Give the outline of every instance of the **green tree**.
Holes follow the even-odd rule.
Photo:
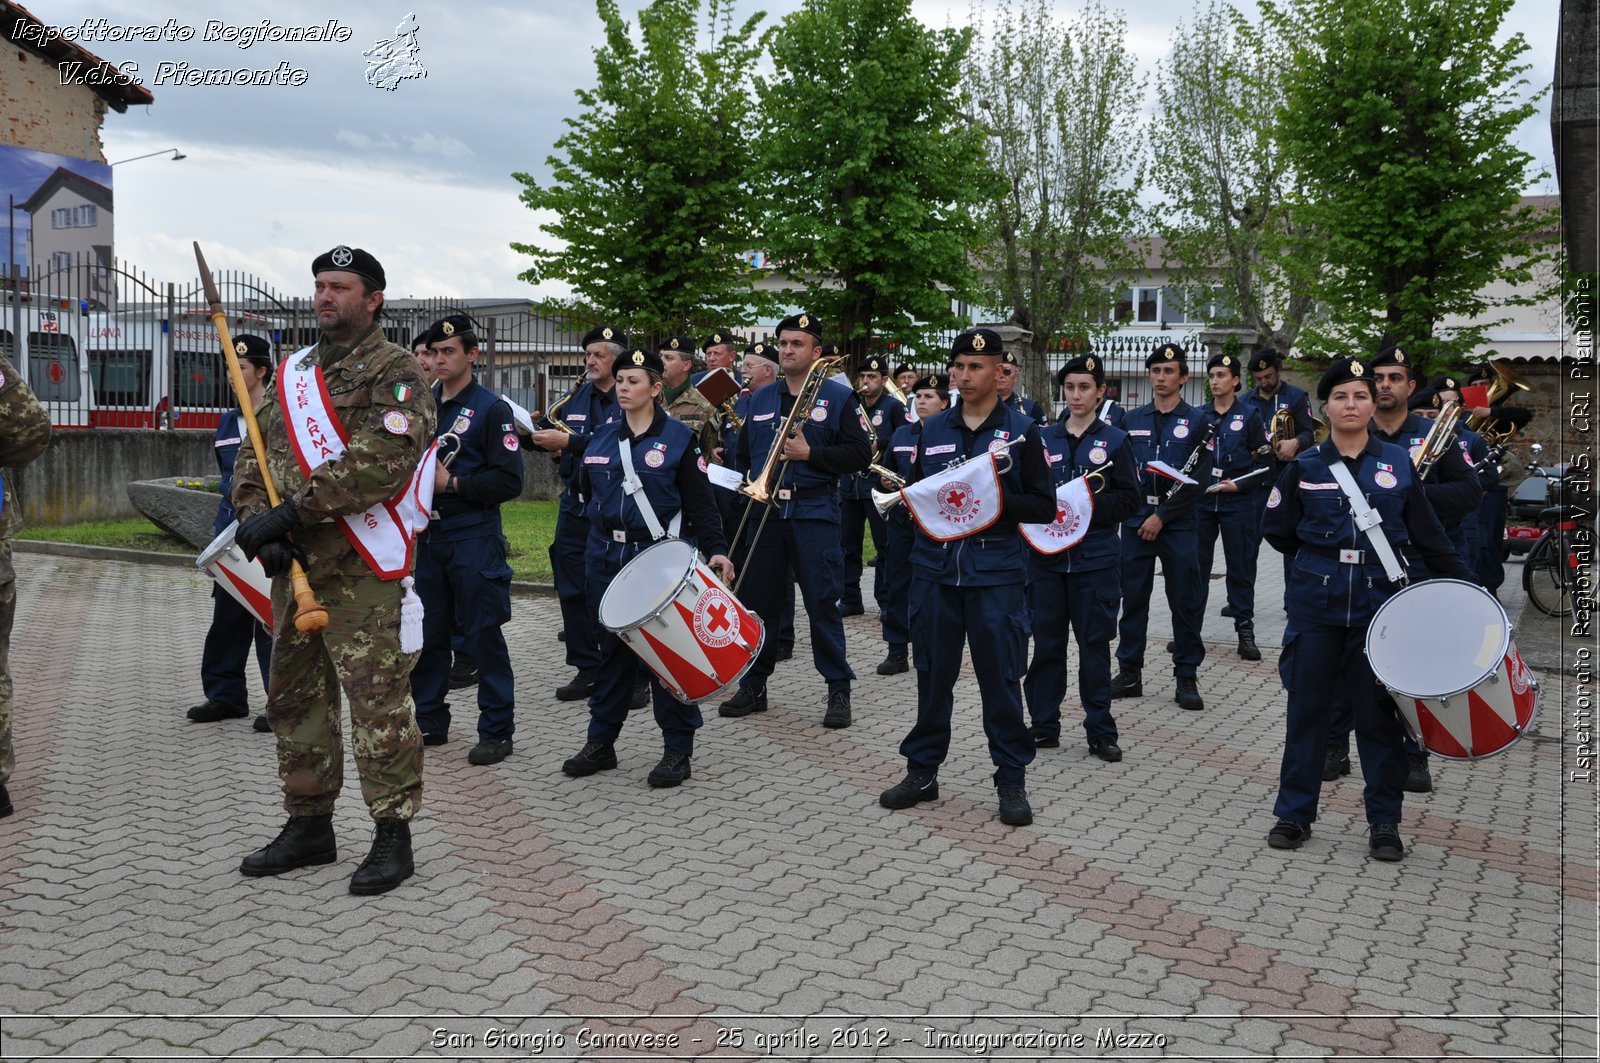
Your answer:
[[[1136,74],[1124,18],[1093,3],[1071,21],[1057,21],[1048,0],[1002,0],[980,58],[968,67],[968,86],[988,135],[991,162],[1003,179],[983,209],[984,245],[980,254],[989,288],[985,301],[1009,311],[1011,322],[1032,331],[1032,353],[1024,365],[1024,387],[1035,397],[1055,394],[1044,352],[1058,339],[1084,340],[1111,327],[1107,313],[1112,281],[1138,265],[1138,250],[1132,239],[1143,172],[1138,133],[1144,79]]]
[[[711,47],[695,50],[700,0],[655,0],[638,14],[638,41],[613,0],[597,0],[606,42],[595,50],[598,85],[575,92],[583,111],[565,121],[567,128],[548,159],[551,181],[543,184],[525,172],[512,175],[524,186],[520,198],[530,209],[552,215],[538,227],[565,245],[552,248],[518,241],[510,246],[534,260],[520,278],[535,284],[552,281],[570,284],[575,297],[565,305],[663,328],[681,327],[692,320],[747,321],[766,304],[754,286],[764,274],[750,268],[743,257],[760,225],[762,204],[748,182],[755,109],[750,72],[763,50],[757,13],[735,29],[727,8],[712,0],[704,25]]]
[[[1262,343],[1288,353],[1315,306],[1313,283],[1322,266],[1320,246],[1288,208],[1296,179],[1277,141],[1277,122],[1283,103],[1283,44],[1268,26],[1252,27],[1235,9],[1215,1],[1188,25],[1175,25],[1171,55],[1158,69],[1156,119],[1151,128],[1152,181],[1165,198],[1155,212],[1158,233],[1164,238],[1164,260],[1177,286],[1188,290],[1192,304],[1203,305],[1215,289],[1230,318],[1256,332]]]
[[[960,115],[960,70],[970,47],[971,31],[931,30],[912,18],[909,0],[808,0],[802,9],[786,18],[771,38],[774,75],[759,81],[764,127],[760,141],[775,214],[762,236],[776,266],[803,286],[807,309],[838,327],[836,339],[859,352],[870,334],[925,350],[933,332],[961,324],[951,300],[969,298],[976,289],[976,272],[969,256],[978,236],[972,208],[984,198],[989,179],[980,130]]]
[[[1450,360],[1483,343],[1494,306],[1530,302],[1531,296],[1498,299],[1485,292],[1491,281],[1526,287],[1545,252],[1538,213],[1519,202],[1534,160],[1512,142],[1513,131],[1536,107],[1524,94],[1526,66],[1516,61],[1528,48],[1520,32],[1496,42],[1512,0],[1287,0],[1284,7],[1267,0],[1262,12],[1286,49],[1280,138],[1287,163],[1301,178],[1304,194],[1291,204],[1295,217],[1318,235],[1318,256],[1330,266],[1314,276],[1320,318],[1303,334],[1302,345],[1339,353],[1399,342],[1430,365]],[[1466,322],[1457,328],[1440,328],[1447,315]]]

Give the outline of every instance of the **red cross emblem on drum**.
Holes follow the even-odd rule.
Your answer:
[[[964,481],[952,481],[939,489],[936,498],[940,513],[945,518],[955,523],[965,523],[974,519],[981,507],[980,500],[975,494],[970,484]]]
[[[702,645],[712,648],[720,648],[733,643],[737,630],[737,607],[729,595],[719,588],[712,587],[705,590],[696,603],[693,616],[695,634]]]

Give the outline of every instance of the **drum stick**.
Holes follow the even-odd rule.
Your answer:
[[[197,242],[193,242],[194,249],[212,320],[220,339],[230,378],[270,504],[275,507],[281,503],[267,461],[267,451],[231,337],[220,295]],[[329,621],[328,611],[316,599],[303,568],[297,560],[291,560],[290,576],[296,607],[295,627],[303,634],[326,629]]]

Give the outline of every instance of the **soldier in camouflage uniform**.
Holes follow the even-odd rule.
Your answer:
[[[417,654],[401,650],[402,583],[378,576],[334,518],[362,513],[405,489],[435,429],[434,403],[410,351],[386,340],[375,321],[383,303],[384,272],[375,257],[341,245],[314,260],[314,305],[323,334],[320,343],[284,361],[278,391],[258,411],[270,470],[283,502],[270,509],[256,456],[250,447],[240,451],[233,494],[241,523],[236,539],[247,555],[258,555],[273,581],[275,634],[266,714],[274,732],[289,821],[277,840],[242,861],[246,876],[272,875],[337,859],[330,814],[342,784],[343,751],[339,705],[340,686],[350,704],[351,738],[364,798],[377,825],[372,851],[351,880],[350,892],[365,894],[390,890],[413,873],[409,824],[421,801],[422,744],[408,685]],[[316,466],[308,479],[292,450],[283,404],[290,369],[315,365],[322,371],[331,412],[343,425],[349,440],[342,455]],[[311,586],[330,616],[326,630],[302,635],[294,626],[295,603],[287,574],[293,557],[302,559]]]
[[[668,415],[695,431],[702,455],[711,455],[721,444],[721,417],[719,412],[704,398],[690,381],[690,374],[693,364],[694,340],[686,336],[676,336],[664,341],[659,348],[664,369],[661,401]]]
[[[13,685],[9,669],[9,647],[16,602],[16,587],[12,556],[12,540],[23,518],[9,475],[4,479],[0,518],[0,818],[11,815],[14,809],[6,785],[14,769],[14,755],[11,733]],[[50,434],[50,418],[24,379],[4,356],[0,354],[0,465],[8,469],[19,469],[37,459],[47,447]]]

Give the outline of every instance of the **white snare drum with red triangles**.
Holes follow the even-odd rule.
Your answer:
[[[272,628],[271,582],[258,560],[247,560],[233,540],[239,524],[235,520],[207,546],[195,564],[209,575],[271,632]]]
[[[1435,579],[1408,585],[1379,607],[1369,627],[1365,649],[1375,676],[1394,696],[1408,731],[1428,750],[1444,758],[1473,760],[1503,752],[1531,728],[1539,707],[1539,683],[1517,652],[1506,613],[1496,598],[1484,588],[1457,579]]]
[[[598,618],[601,625],[618,636],[680,700],[691,703],[710,700],[737,682],[755,661],[764,637],[763,622],[744,608],[690,544],[680,539],[665,539],[642,550],[612,580],[599,605]]]

